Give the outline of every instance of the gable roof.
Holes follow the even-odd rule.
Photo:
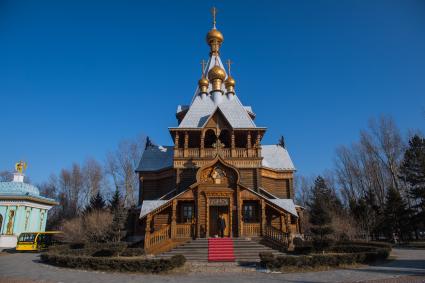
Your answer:
[[[219,108],[233,128],[254,128],[256,127],[247,110],[242,104],[236,95],[229,94],[231,95],[223,95],[221,101],[214,101],[210,95],[197,95],[194,99],[185,116],[178,127],[181,128],[202,128],[210,116]]]
[[[174,153],[173,146],[159,146],[153,145],[155,146],[150,146],[145,149],[142,155],[141,159],[137,168],[135,172],[146,171],[155,171],[169,167],[171,167],[173,163],[173,157]]]
[[[262,162],[262,166],[265,167],[278,170],[296,170],[294,165],[287,150],[279,145],[262,145],[261,154],[263,158]]]
[[[157,171],[162,169],[169,168],[173,166],[173,159],[174,153],[173,146],[149,146],[143,153],[136,172],[145,171]],[[268,168],[276,170],[296,170],[293,164],[289,154],[287,150],[281,146],[275,145],[262,145],[261,154],[263,158],[262,162],[262,166]]]
[[[199,128],[203,127],[210,116],[219,108],[222,112],[233,128],[255,128],[256,126],[249,113],[253,113],[252,108],[248,106],[247,107],[243,106],[236,94],[225,94],[226,90],[223,82],[221,89],[224,94],[220,94],[218,98],[214,98],[210,95],[200,94],[199,87],[196,90],[190,106],[184,105],[178,106],[177,113],[184,111],[188,111],[187,112],[178,127],[181,128]],[[208,74],[209,70],[217,64],[225,71],[224,67],[219,56],[211,56],[208,61],[203,74]],[[212,89],[212,85],[209,83],[208,90],[208,94]]]

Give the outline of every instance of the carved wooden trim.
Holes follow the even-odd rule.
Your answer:
[[[269,169],[262,168],[261,171],[261,176],[263,177],[267,177],[275,179],[289,179],[293,178],[293,171],[285,171],[287,172],[281,171],[283,172],[276,171]]]

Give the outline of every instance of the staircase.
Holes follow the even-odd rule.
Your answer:
[[[238,262],[259,262],[259,252],[271,252],[275,255],[282,255],[283,253],[268,247],[261,244],[255,240],[250,240],[243,238],[226,238],[232,240],[233,244],[233,248],[234,260]],[[198,238],[200,239],[193,240],[177,247],[169,251],[156,256],[158,258],[169,258],[174,255],[181,254],[185,256],[188,261],[193,262],[208,262],[209,256],[208,250],[209,248],[208,241],[211,239],[202,238]]]
[[[208,261],[223,262],[231,262],[235,261],[234,249],[233,240],[230,238],[209,238],[208,241]]]

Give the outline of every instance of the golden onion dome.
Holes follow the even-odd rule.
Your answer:
[[[226,74],[224,70],[224,69],[217,65],[210,69],[210,70],[208,73],[208,79],[211,81],[216,80],[218,79],[222,81],[226,78]]]
[[[234,87],[236,82],[235,81],[234,79],[230,74],[225,81],[225,84],[226,88],[233,87]]]
[[[198,81],[198,86],[201,87],[207,87],[209,86],[209,82],[207,78],[203,77]]]
[[[215,41],[216,41],[220,44],[224,41],[224,37],[222,33],[218,30],[214,28],[207,33],[206,40],[209,45]]]

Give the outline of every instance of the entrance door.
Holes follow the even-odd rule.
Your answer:
[[[218,222],[219,215],[222,215],[225,221],[226,225],[226,227],[224,231],[224,235],[225,237],[229,237],[230,233],[229,211],[227,206],[210,206],[209,209],[209,236],[211,237],[215,237],[219,235]]]

